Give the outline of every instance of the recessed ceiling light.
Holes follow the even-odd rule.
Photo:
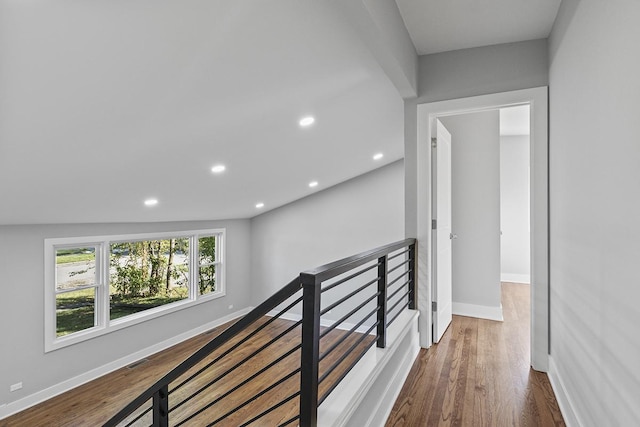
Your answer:
[[[309,116],[302,118],[299,122],[300,126],[305,127],[312,125],[315,121],[315,118],[311,116]]]
[[[317,181],[313,181],[308,184],[310,188],[311,187],[312,188],[318,186],[318,182]]]
[[[156,199],[148,199],[144,201],[144,204],[147,206],[153,206],[158,204],[158,200]]]
[[[261,203],[258,203],[254,206],[259,209],[264,207],[264,203],[260,202]]]
[[[224,171],[225,171],[226,167],[223,165],[216,165],[212,167],[211,170],[214,173],[220,173]]]
[[[378,153],[373,156],[374,161],[375,160],[379,160],[383,158],[383,154],[382,153]]]

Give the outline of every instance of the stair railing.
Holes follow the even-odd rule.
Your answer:
[[[302,427],[316,427],[319,406],[374,344],[379,348],[386,347],[387,329],[406,308],[416,309],[416,239],[405,239],[304,272],[173,369],[106,422],[105,426],[170,425],[188,425],[192,422],[211,426],[226,422],[244,426],[249,424],[287,426],[296,423]],[[246,355],[243,350],[249,342],[253,351]],[[232,402],[222,409],[215,409],[226,401]]]

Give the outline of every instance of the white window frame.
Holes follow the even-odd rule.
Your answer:
[[[45,331],[45,353],[62,348],[171,313],[222,297],[226,295],[225,252],[226,229],[191,230],[167,232],[60,238],[44,239],[44,249],[45,275],[44,279],[45,307],[44,325]],[[110,244],[115,243],[140,240],[164,240],[178,237],[189,239],[189,290],[187,298],[116,319],[110,320],[109,296],[110,290],[109,275]],[[95,326],[81,331],[58,337],[56,326],[56,284],[56,251],[61,248],[95,247],[96,263]],[[198,238],[216,236],[215,266],[216,264],[216,291],[200,295],[198,282],[199,256]]]
[[[195,244],[198,245],[198,251],[199,249],[199,239],[207,237],[216,237],[215,253],[215,257],[213,262],[201,264],[198,254],[197,255],[196,262],[194,270],[195,286],[192,286],[190,290],[195,293],[195,298],[205,298],[211,295],[219,293],[219,286],[224,286],[224,264],[223,260],[224,256],[224,251],[219,251],[218,248],[224,248],[224,234],[208,233],[202,233],[195,237]],[[216,279],[215,277],[216,291],[202,295],[200,292],[199,275],[199,269],[206,266],[210,266],[215,265]]]

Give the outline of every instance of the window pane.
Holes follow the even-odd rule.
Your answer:
[[[56,291],[58,291],[96,284],[96,262],[95,247],[83,247],[79,248],[56,249]]]
[[[199,240],[199,264],[209,264],[215,262],[216,236],[200,237]]]
[[[95,294],[96,288],[89,288],[76,291],[66,292],[56,295],[56,334],[58,337],[91,328],[95,326]]]
[[[216,265],[200,266],[199,269],[199,290],[201,295],[204,295],[216,291]]]
[[[181,238],[113,243],[110,246],[110,320],[115,319],[188,298],[188,285],[189,269],[188,264],[189,238]]]

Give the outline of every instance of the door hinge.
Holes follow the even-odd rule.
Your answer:
[[[434,231],[437,227],[437,220],[433,219],[432,222],[432,229],[434,229]]]
[[[436,301],[432,301],[432,310],[433,312],[437,312],[437,303]]]
[[[436,137],[432,137],[431,140],[431,144],[432,148],[437,148],[437,139]]]

